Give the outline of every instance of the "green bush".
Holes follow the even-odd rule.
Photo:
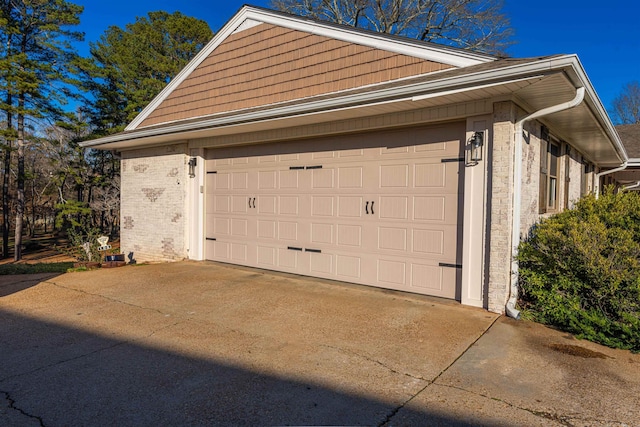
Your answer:
[[[587,196],[580,200],[574,209],[568,210],[543,220],[532,229],[528,238],[520,244],[518,259],[520,268],[519,293],[519,305],[525,316],[539,322],[573,333],[579,338],[587,339],[612,347],[640,352],[640,195],[634,192],[621,192],[615,195],[612,189],[608,189],[597,201],[594,196]]]

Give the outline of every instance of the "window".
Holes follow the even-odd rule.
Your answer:
[[[550,139],[547,127],[542,127],[540,146],[541,150],[540,173],[540,186],[539,209],[539,213],[544,213],[558,210],[558,177],[560,154],[560,144]]]

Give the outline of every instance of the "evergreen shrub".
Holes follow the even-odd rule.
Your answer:
[[[640,352],[640,195],[635,192],[620,192],[615,194],[611,187],[598,200],[592,195],[582,198],[574,208],[545,219],[532,228],[529,237],[519,245],[519,305],[525,317],[575,334],[578,338],[587,339],[607,346]]]

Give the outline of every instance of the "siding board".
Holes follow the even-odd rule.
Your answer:
[[[293,100],[442,70],[452,66],[403,55],[266,24],[261,24],[230,36],[206,59],[141,123],[141,127]]]

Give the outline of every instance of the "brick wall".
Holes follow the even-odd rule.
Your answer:
[[[500,102],[494,104],[493,125],[493,140],[490,170],[492,175],[489,190],[489,233],[487,245],[488,255],[488,296],[487,307],[491,312],[503,313],[509,295],[510,277],[512,206],[513,187],[514,127],[516,108],[512,102]]]
[[[137,262],[152,261],[169,261],[187,258],[185,243],[185,207],[187,176],[187,166],[186,143],[167,146],[122,152],[121,165],[121,247],[126,255]]]
[[[540,183],[541,151],[540,142],[541,126],[538,122],[534,121],[525,123],[524,131],[523,158],[521,205],[521,221],[520,234],[521,238],[526,237],[531,227],[539,221]]]

